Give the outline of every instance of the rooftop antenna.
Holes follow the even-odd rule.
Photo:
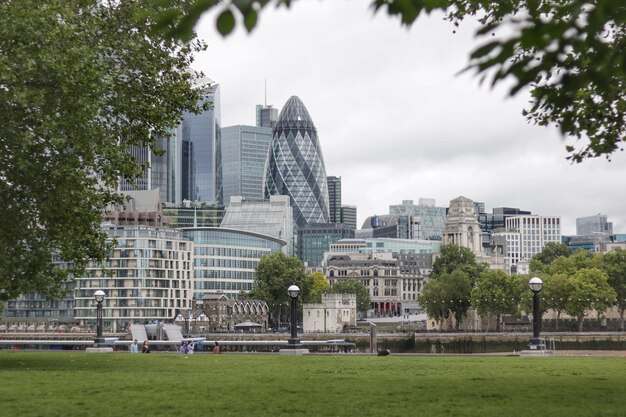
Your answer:
[[[265,92],[264,103],[264,107],[267,107],[267,80],[265,76]]]

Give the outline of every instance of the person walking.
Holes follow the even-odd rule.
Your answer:
[[[137,339],[134,339],[133,343],[131,343],[130,348],[130,353],[138,353],[138,343]]]
[[[143,343],[142,353],[150,353],[150,349],[148,341],[149,340],[145,340]]]
[[[218,342],[216,341],[215,340],[215,345],[212,351],[215,354],[220,354],[220,347]]]

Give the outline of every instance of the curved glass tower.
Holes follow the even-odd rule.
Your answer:
[[[326,173],[316,129],[306,108],[300,99],[296,96],[292,96],[287,101],[280,114],[274,129],[266,166],[264,193],[266,197],[273,195],[288,195],[292,201],[294,223],[301,227],[309,223],[329,223],[329,199]]]

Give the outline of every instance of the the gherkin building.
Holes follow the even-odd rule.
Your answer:
[[[280,114],[274,129],[266,166],[264,193],[266,197],[273,195],[286,195],[290,197],[293,210],[293,220],[300,227],[310,223],[329,223],[329,203],[327,179],[323,158],[315,126],[305,106],[297,96],[292,96],[287,101]]]

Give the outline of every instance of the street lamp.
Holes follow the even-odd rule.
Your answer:
[[[103,320],[102,303],[104,300],[106,295],[104,291],[98,289],[94,294],[95,301],[97,302],[96,331],[95,345],[98,346],[104,342],[103,333]]]
[[[529,280],[529,286],[533,294],[533,337],[530,342],[529,349],[534,350],[545,350],[545,343],[544,339],[540,337],[541,327],[541,323],[540,296],[539,294],[543,286],[543,282],[539,277],[534,277]]]
[[[300,291],[299,287],[295,285],[291,285],[288,289],[288,294],[291,299],[291,337],[288,342],[288,347],[294,349],[302,346],[299,339],[297,335],[297,299],[299,295]]]
[[[297,305],[296,301],[300,293],[300,288],[294,284],[289,287],[287,291],[289,296],[291,299],[291,335],[286,346],[278,352],[281,354],[292,355],[301,355],[310,353],[307,348],[306,350],[300,341],[297,335]]]

